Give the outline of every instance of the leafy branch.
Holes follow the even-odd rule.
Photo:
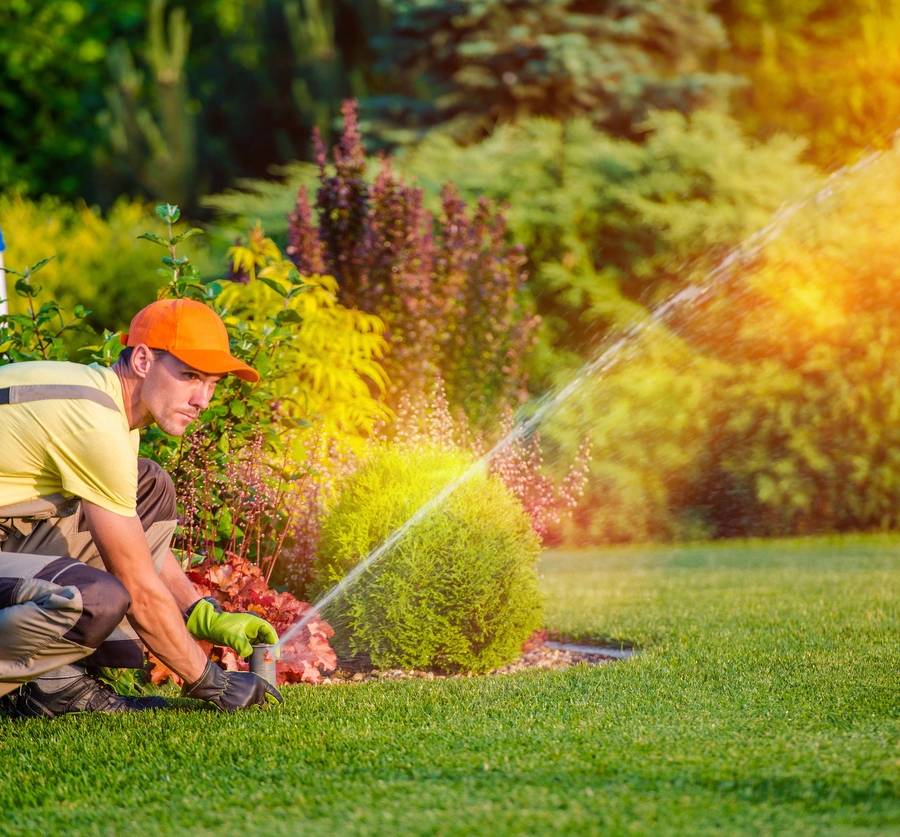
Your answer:
[[[6,267],[7,274],[17,277],[13,288],[17,295],[27,300],[28,310],[27,314],[8,314],[0,316],[0,365],[8,363],[35,360],[62,360],[67,358],[69,350],[63,339],[63,335],[72,330],[93,334],[85,319],[92,313],[82,305],[76,305],[73,312],[73,320],[67,324],[57,302],[52,300],[37,306],[36,299],[43,288],[32,283],[32,277],[48,264],[54,257],[49,257],[40,260],[20,271]]]
[[[196,268],[191,262],[188,256],[178,255],[177,245],[195,236],[203,234],[203,230],[195,226],[176,234],[175,227],[181,216],[180,208],[176,205],[168,204],[160,204],[155,207],[155,215],[166,224],[167,233],[165,237],[149,230],[141,234],[136,238],[148,241],[161,247],[169,253],[161,259],[163,266],[158,273],[169,282],[159,292],[159,298],[193,296],[199,294],[202,299],[209,300],[217,294],[218,289],[209,287],[210,283],[203,283]]]

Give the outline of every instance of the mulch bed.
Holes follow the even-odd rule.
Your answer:
[[[553,670],[565,669],[578,664],[601,665],[617,661],[617,658],[600,653],[583,653],[551,648],[542,643],[535,643],[524,652],[520,658],[511,663],[491,671],[488,675],[505,675],[532,669]],[[428,671],[412,671],[400,669],[376,670],[343,669],[339,667],[332,675],[323,678],[322,683],[335,685],[386,680],[424,679],[429,680],[476,676],[469,674],[458,674],[446,675]]]

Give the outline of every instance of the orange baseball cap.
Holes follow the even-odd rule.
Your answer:
[[[163,350],[195,369],[208,374],[234,374],[246,381],[257,382],[260,377],[256,370],[231,355],[227,331],[220,317],[209,307],[199,302],[187,299],[165,299],[151,303],[136,314],[132,320],[127,334],[121,336],[122,344],[129,347],[144,344],[151,348]]]

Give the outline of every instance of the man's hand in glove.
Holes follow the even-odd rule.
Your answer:
[[[182,690],[182,696],[209,701],[222,711],[231,711],[256,705],[264,706],[267,701],[280,703],[284,701],[278,690],[253,672],[225,671],[210,661],[207,665],[201,678],[192,684],[185,684]]]
[[[233,648],[242,657],[249,657],[252,652],[251,643],[260,643],[273,644],[278,642],[278,635],[270,624],[254,614],[243,612],[234,613],[222,611],[217,602],[211,598],[201,598],[190,607],[186,627],[193,637]]]

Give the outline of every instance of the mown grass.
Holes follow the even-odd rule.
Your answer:
[[[393,682],[327,688],[291,687],[281,710],[235,714],[172,711],[129,717],[76,717],[50,722],[0,720],[0,832],[7,833],[391,833],[788,832],[884,832],[900,828],[898,800],[898,581],[900,577],[900,539],[854,538],[841,540],[743,543],[547,554],[542,562],[550,627],[570,637],[630,640],[643,649],[637,658],[605,667],[489,678]]]

